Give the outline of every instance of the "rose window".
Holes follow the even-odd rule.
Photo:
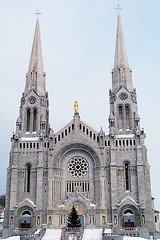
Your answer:
[[[119,96],[120,99],[125,101],[128,97],[129,96],[125,93],[121,93]]]
[[[30,104],[34,104],[36,102],[36,98],[34,97],[30,97],[29,100]]]
[[[77,177],[81,177],[85,175],[86,175],[86,174],[88,171],[88,163],[86,159],[82,157],[75,157],[71,159],[70,159],[68,163],[68,171],[71,176]]]

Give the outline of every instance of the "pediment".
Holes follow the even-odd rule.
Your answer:
[[[115,94],[117,94],[115,95],[122,93],[120,92],[125,92],[131,94],[131,93],[125,86],[121,86],[117,91]]]
[[[75,143],[84,143],[84,142],[89,144],[91,143],[95,145],[99,146],[99,138],[102,134],[104,138],[105,137],[105,133],[104,133],[101,128],[100,132],[98,132],[81,120],[80,119],[79,114],[77,118],[77,116],[73,118],[70,122],[57,132],[54,136],[56,145],[60,145],[62,143],[66,142],[66,138],[71,140],[71,144],[72,142],[73,144],[75,139]],[[68,142],[69,144],[69,141]]]
[[[39,95],[34,91],[36,90],[32,89],[28,92],[30,93],[28,93],[24,96],[27,97],[27,98],[31,96],[39,97]]]
[[[119,200],[118,207],[120,207],[121,208],[126,205],[132,205],[136,207],[136,209],[139,205],[140,204],[136,203],[136,201],[129,196],[127,196],[127,197],[120,201]]]
[[[69,198],[65,200],[65,204],[66,208],[70,208],[75,204],[80,204],[85,208],[83,209],[87,209],[87,208],[92,206],[92,208],[97,206],[93,204],[84,196],[84,195],[77,191],[75,192],[70,196],[69,197]]]
[[[25,198],[17,207],[18,209],[23,207],[26,206],[33,208],[37,207],[36,206],[33,201],[32,202],[29,198]]]

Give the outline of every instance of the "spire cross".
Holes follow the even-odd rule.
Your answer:
[[[35,13],[37,16],[37,21],[39,19],[39,15],[43,13],[38,12],[40,11],[38,9],[36,13]]]
[[[121,9],[119,4],[117,8],[116,8],[118,12],[118,16],[119,14],[119,13],[122,8]]]

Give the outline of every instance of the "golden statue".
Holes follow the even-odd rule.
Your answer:
[[[79,112],[78,111],[78,105],[77,101],[75,101],[74,106],[75,113]]]

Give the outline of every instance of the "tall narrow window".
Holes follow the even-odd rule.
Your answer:
[[[37,122],[37,111],[38,110],[34,109],[33,114],[33,132],[37,131],[36,130]]]
[[[52,218],[53,217],[49,216],[49,225],[52,225]]]
[[[126,129],[130,129],[130,110],[129,106],[125,106],[125,110],[126,124]]]
[[[40,217],[38,215],[37,220],[37,225],[40,225]]]
[[[10,220],[10,226],[13,226],[13,217],[11,217]]]
[[[27,112],[27,118],[26,127],[26,131],[29,132],[30,130],[30,109],[28,109]]]
[[[27,167],[26,178],[26,188],[27,192],[30,192],[30,180],[31,170],[31,166],[29,164],[25,167]]]
[[[105,216],[102,216],[102,224],[106,224]]]
[[[125,185],[126,191],[129,190],[129,164],[127,163],[125,163],[125,183],[126,187]]]
[[[122,106],[119,106],[118,112],[119,116],[119,129],[123,129],[123,110]]]

